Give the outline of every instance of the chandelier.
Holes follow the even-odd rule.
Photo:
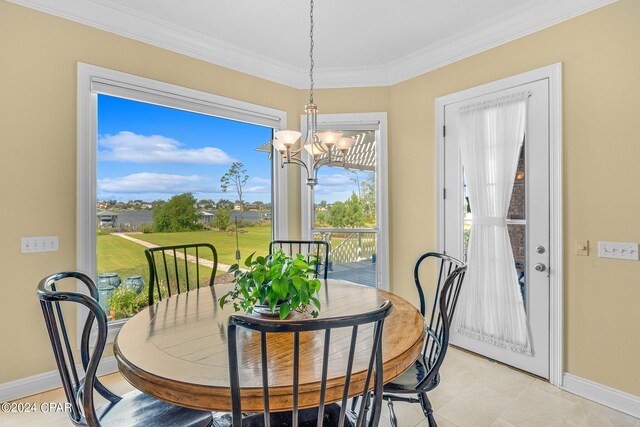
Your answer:
[[[293,148],[301,136],[301,132],[290,130],[282,130],[275,133],[275,138],[271,142],[273,146],[281,155],[282,167],[286,164],[295,164],[305,169],[307,173],[306,183],[312,188],[317,184],[317,170],[324,165],[340,163],[345,164],[346,154],[356,141],[351,137],[344,137],[341,132],[333,131],[317,132],[317,119],[318,109],[313,97],[314,81],[313,77],[314,63],[313,55],[314,43],[313,33],[314,27],[314,20],[313,13],[314,1],[310,0],[310,49],[309,53],[310,61],[310,91],[309,102],[304,108],[306,119],[306,134],[305,139],[301,140],[299,149]],[[304,155],[305,150],[309,155]],[[310,159],[305,161],[305,157]]]

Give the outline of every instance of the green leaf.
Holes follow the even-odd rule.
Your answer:
[[[315,297],[314,296],[310,296],[309,298],[314,305],[319,309],[321,309],[321,305],[319,300]]]
[[[301,270],[304,270],[309,268],[309,266],[305,261],[300,259],[295,259],[297,260],[293,261],[293,265],[297,268]]]
[[[223,308],[224,308],[225,302],[229,294],[227,293],[220,298],[219,303],[220,307]]]
[[[280,278],[276,278],[278,279],[274,279],[272,286],[273,289],[280,299],[285,299],[288,293],[288,283],[286,279]]]
[[[275,311],[275,307],[277,303],[278,299],[277,295],[276,295],[272,293],[268,294],[268,302],[270,310],[273,313]]]
[[[293,309],[297,309],[300,304],[300,298],[298,295],[294,295],[292,299],[290,304],[292,308]]]
[[[288,303],[284,303],[280,305],[280,311],[279,315],[281,320],[285,319],[290,312],[291,312],[291,308],[289,304]]]
[[[255,252],[254,252],[245,260],[244,265],[247,267],[251,267],[252,261],[252,259],[255,254]]]
[[[299,291],[303,285],[304,285],[305,281],[304,279],[298,276],[294,276],[293,278],[292,276],[292,282],[296,290]]]

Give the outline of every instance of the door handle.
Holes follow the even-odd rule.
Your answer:
[[[546,269],[547,268],[545,264],[541,263],[537,263],[534,268],[535,268],[536,271],[540,272],[544,272]]]

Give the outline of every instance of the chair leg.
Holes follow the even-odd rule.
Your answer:
[[[388,398],[387,402],[388,404],[389,412],[389,416],[390,422],[392,427],[398,427],[397,418],[396,416],[391,398]]]
[[[354,411],[355,411],[359,400],[359,397],[355,396],[357,397],[352,398],[351,410]]]
[[[437,424],[433,415],[433,412],[431,404],[426,393],[420,393],[419,396],[420,403],[424,414],[427,418],[429,427],[437,427]]]

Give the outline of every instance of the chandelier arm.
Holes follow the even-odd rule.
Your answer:
[[[294,164],[302,167],[305,169],[308,178],[311,178],[311,174],[308,165],[304,162],[297,158],[293,157],[283,162],[285,164]]]
[[[325,165],[327,165],[333,162],[333,159],[329,159],[328,157],[324,157],[316,161],[314,161],[313,166],[314,170],[316,170]]]

